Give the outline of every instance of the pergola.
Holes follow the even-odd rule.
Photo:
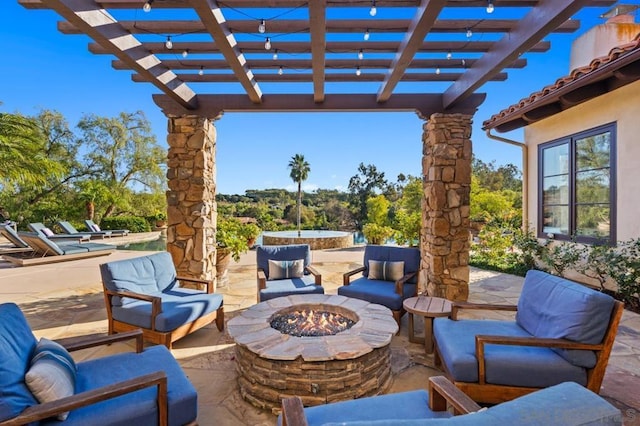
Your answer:
[[[465,299],[468,291],[468,228],[471,151],[471,118],[486,96],[476,92],[485,82],[506,80],[505,69],[525,67],[527,52],[546,52],[551,46],[543,37],[552,32],[574,32],[580,23],[570,18],[585,6],[611,6],[615,0],[224,0],[18,0],[25,8],[52,9],[65,19],[57,25],[64,34],[87,34],[93,41],[88,45],[91,53],[114,55],[113,68],[133,71],[132,81],[152,83],[161,93],[153,98],[169,118],[168,196],[168,247],[180,273],[208,279],[215,275],[215,129],[213,123],[224,111],[370,111],[374,110],[415,111],[426,121],[423,136],[423,172],[424,180],[421,281],[431,292],[453,299]],[[518,19],[500,19],[502,8]],[[415,88],[437,87],[445,89],[415,92]],[[212,93],[196,93],[195,86],[204,87]],[[353,87],[375,88],[368,92]]]

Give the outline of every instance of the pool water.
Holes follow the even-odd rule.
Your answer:
[[[149,241],[143,242],[131,243],[116,247],[117,249],[122,250],[145,251],[166,251],[166,238],[158,238],[160,239]]]

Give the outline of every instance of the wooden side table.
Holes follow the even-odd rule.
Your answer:
[[[409,313],[408,322],[408,329],[409,341],[413,343],[424,343],[426,353],[430,354],[433,353],[433,336],[432,332],[433,326],[433,318],[438,317],[446,317],[450,315],[451,311],[451,302],[443,298],[424,296],[419,296],[406,299],[403,303],[404,309]],[[424,338],[417,337],[414,333],[414,314],[424,317],[425,330],[425,334]]]

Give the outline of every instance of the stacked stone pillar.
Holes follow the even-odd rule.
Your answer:
[[[216,273],[216,207],[215,160],[216,130],[212,121],[205,118],[193,116],[186,116],[177,118],[169,118],[168,133],[168,186],[167,197],[168,209],[167,250],[171,253],[178,275],[215,281]]]
[[[420,243],[421,255],[420,282],[427,287],[428,294],[432,296],[444,297],[450,300],[466,301],[469,293],[469,217],[472,148],[470,139],[471,133],[472,116],[460,114],[433,114],[423,126],[423,187],[421,239]]]

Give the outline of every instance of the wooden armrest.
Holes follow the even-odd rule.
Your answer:
[[[486,384],[486,373],[485,346],[487,344],[507,345],[516,346],[528,346],[554,348],[589,350],[597,351],[603,349],[604,344],[586,344],[563,339],[528,337],[503,336],[487,335],[475,335],[476,345],[476,357],[478,361],[478,380],[479,384]]]
[[[309,426],[305,416],[304,411],[304,407],[302,401],[300,397],[294,396],[295,397],[285,398],[282,401],[282,426]]]
[[[149,302],[152,303],[151,322],[151,330],[155,330],[155,322],[156,318],[162,311],[162,300],[160,297],[126,291],[115,291],[105,290],[105,292],[110,298],[114,296],[126,297]]]
[[[345,285],[346,286],[350,284],[350,277],[358,273],[365,271],[366,268],[363,266],[354,270],[347,272],[343,274],[343,285]]]
[[[263,269],[259,269],[257,270],[258,290],[261,290],[266,288],[266,275],[264,270]]]
[[[465,302],[452,302],[451,319],[453,320],[457,320],[458,311],[463,309],[480,310],[507,311],[517,311],[517,305],[508,305],[486,304],[481,304]]]
[[[435,376],[429,378],[429,408],[433,411],[446,411],[449,404],[453,409],[455,415],[465,414],[478,411],[481,407],[474,401],[470,397],[465,394],[444,376]]]
[[[395,292],[398,294],[402,296],[403,294],[403,289],[402,287],[406,282],[417,274],[417,270],[416,272],[413,272],[405,274],[401,279],[395,282]]]
[[[74,351],[124,341],[132,339],[136,339],[136,352],[139,353],[143,351],[143,332],[139,329],[110,335],[96,334],[59,339],[55,340],[69,351]]]
[[[205,285],[207,294],[208,293],[213,293],[213,284],[212,280],[203,279],[190,277],[178,276],[175,278],[180,281],[184,281],[196,283]]]
[[[321,285],[321,281],[322,277],[320,273],[311,265],[310,265],[305,268],[305,269],[315,277],[315,284],[317,285]]]
[[[127,380],[117,383],[77,394],[54,401],[32,406],[26,409],[19,415],[13,418],[0,423],[1,426],[18,425],[26,424],[53,416],[71,410],[140,390],[141,389],[153,386],[158,386],[157,402],[159,413],[159,424],[166,425],[167,419],[167,378],[165,372],[160,371],[153,373]]]

